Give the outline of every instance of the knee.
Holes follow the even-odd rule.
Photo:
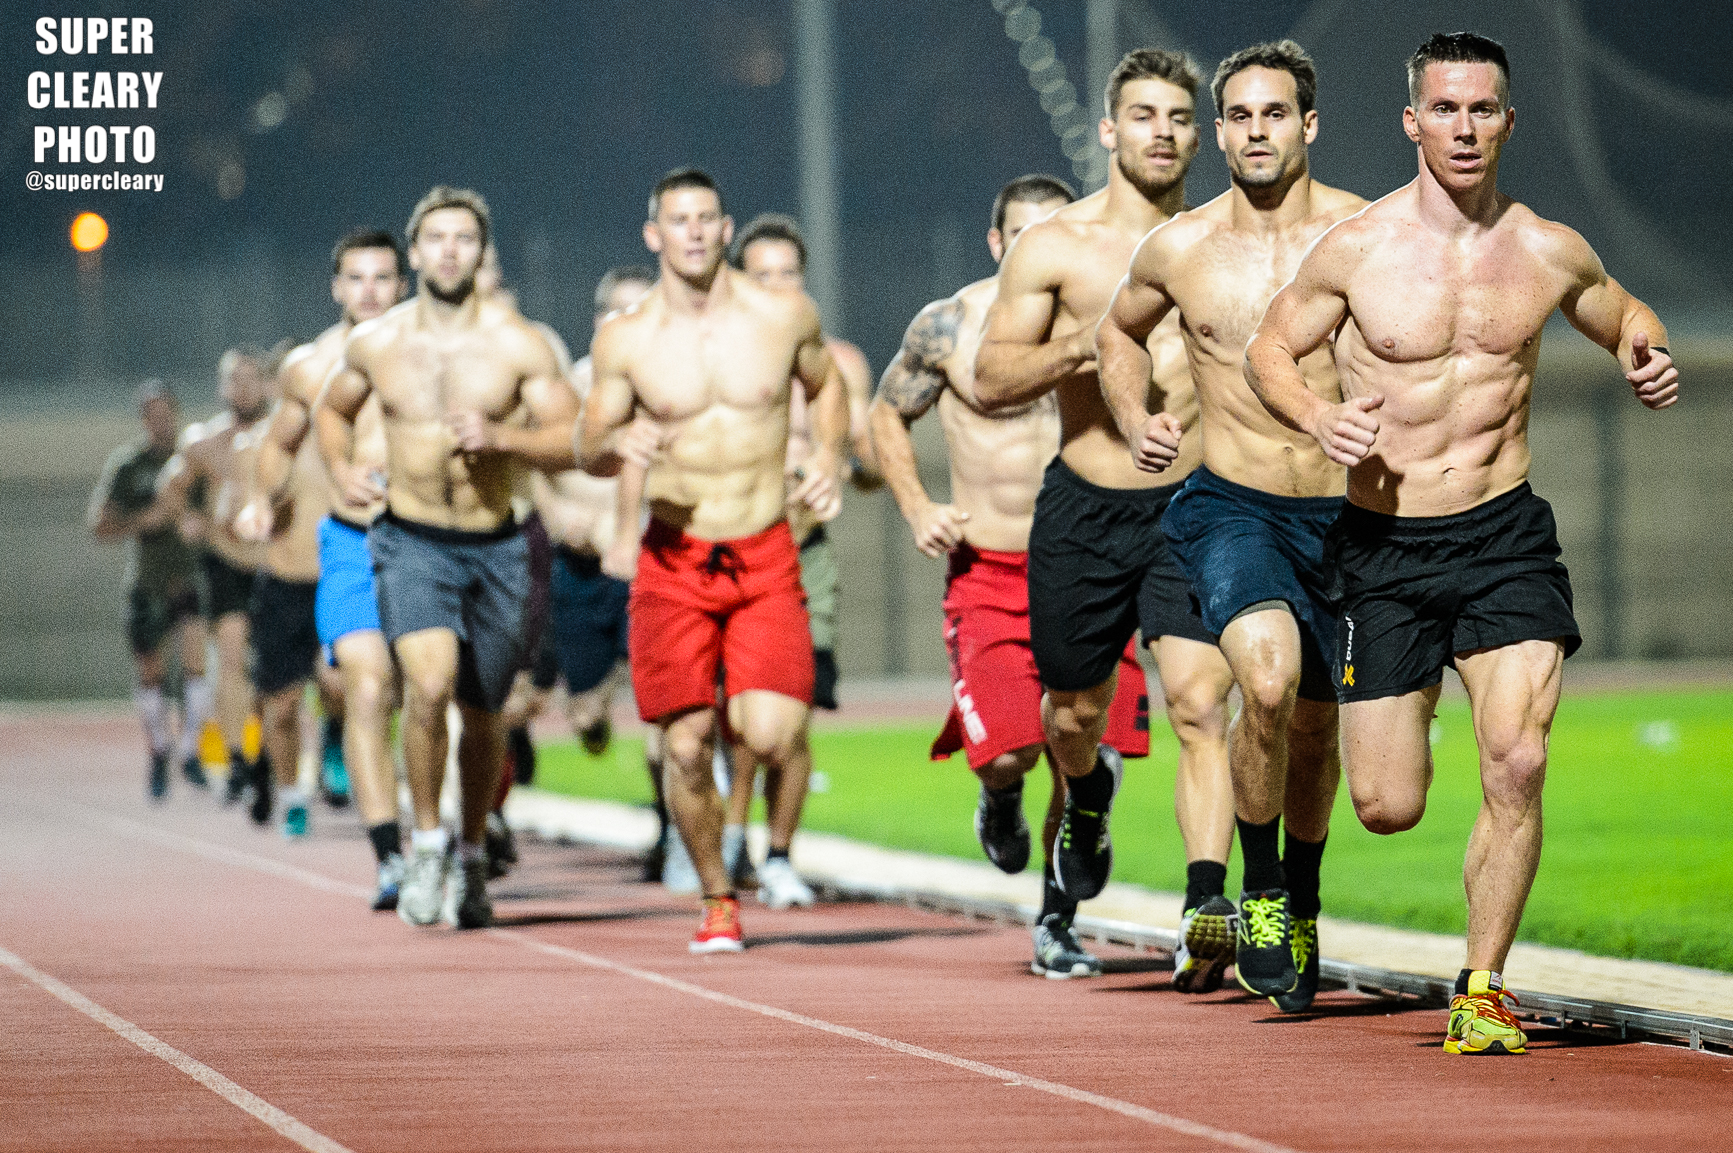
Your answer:
[[[1048,697],[1049,713],[1055,735],[1061,738],[1080,738],[1099,731],[1105,722],[1108,698],[1096,693],[1050,693]]]
[[[1184,744],[1225,736],[1226,724],[1225,700],[1214,684],[1199,679],[1163,686],[1167,715],[1178,739]]]
[[[1393,791],[1372,789],[1352,789],[1352,798],[1356,813],[1363,826],[1369,831],[1381,835],[1389,835],[1413,829],[1420,821],[1425,812],[1425,798],[1423,794],[1407,795]]]
[[[663,734],[660,751],[662,763],[670,770],[685,776],[711,774],[713,770],[708,754],[714,734],[714,722],[702,723],[687,721],[671,727]]]
[[[747,724],[740,736],[741,744],[761,763],[771,770],[786,768],[805,751],[805,738],[802,729],[765,721],[760,721]]]
[[[343,704],[345,716],[376,716],[383,713],[387,694],[384,678],[376,674],[369,672],[345,678],[343,689]]]
[[[980,768],[977,775],[990,787],[1004,788],[1019,780],[1031,770],[1041,755],[1042,749],[1041,745],[1032,745],[1024,748],[1001,754]]]
[[[435,713],[442,714],[453,698],[455,687],[453,676],[442,673],[424,673],[405,676],[406,707],[418,713]]]
[[[1483,742],[1483,786],[1488,800],[1515,804],[1527,802],[1539,796],[1544,783],[1547,754],[1545,738],[1537,733],[1520,733],[1501,739],[1497,734],[1489,735]]]
[[[1266,728],[1285,725],[1293,710],[1299,682],[1298,669],[1267,668],[1259,670],[1239,680],[1246,715]]]

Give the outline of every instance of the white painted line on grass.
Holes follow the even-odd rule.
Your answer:
[[[684,994],[923,1059],[970,1071],[1006,1084],[1020,1086],[1095,1107],[1174,1132],[1257,1153],[1296,1153],[1290,1148],[1084,1090],[904,1042],[772,1006],[750,1001],[648,970],[638,968],[578,950],[543,942],[519,930],[487,929],[486,935],[556,957],[645,981]],[[82,810],[87,820],[167,847],[343,895],[371,896],[370,891],[268,858],[178,834],[165,832],[134,821],[91,810]]]
[[[0,947],[0,963],[21,977],[49,993],[67,1005],[101,1024],[147,1053],[178,1069],[219,1096],[311,1153],[352,1153],[347,1147],[315,1130],[209,1067],[92,1001],[52,976],[42,972],[6,949]]]

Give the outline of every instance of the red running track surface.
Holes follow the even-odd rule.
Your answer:
[[[1472,1060],[1442,1054],[1443,1013],[1331,993],[1311,1013],[1291,1018],[1234,991],[1193,999],[1170,992],[1162,961],[1109,949],[1106,977],[1062,983],[1030,976],[1028,935],[890,907],[846,904],[776,914],[745,901],[746,954],[695,959],[685,952],[696,905],[634,881],[634,861],[594,850],[526,843],[524,867],[493,886],[500,927],[483,933],[414,928],[365,908],[372,862],[353,815],[317,811],[313,837],[293,844],[177,781],[166,805],[146,804],[137,729],[126,721],[53,717],[0,723],[0,1150],[606,1150],[1100,1150],[1529,1148],[1692,1150],[1720,1146],[1733,1124],[1733,1060],[1713,1054],[1536,1029],[1528,1057]]]

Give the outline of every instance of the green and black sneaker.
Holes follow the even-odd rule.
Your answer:
[[[1292,955],[1299,980],[1291,991],[1269,998],[1280,1011],[1292,1013],[1304,1011],[1310,1007],[1317,993],[1319,981],[1319,951],[1316,918],[1291,918]]]
[[[1288,894],[1284,889],[1241,893],[1235,956],[1236,978],[1243,988],[1259,996],[1271,997],[1292,991],[1298,983],[1298,974],[1295,968]]]

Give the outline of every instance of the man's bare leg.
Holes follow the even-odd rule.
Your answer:
[[[197,616],[185,619],[178,628],[178,642],[182,679],[183,705],[179,737],[178,754],[186,776],[204,778],[199,750],[205,726],[214,714],[214,688],[206,672],[208,635],[204,621]]]
[[[298,681],[260,698],[260,707],[264,748],[277,792],[282,794],[286,806],[301,805],[303,821],[300,831],[305,832],[305,797],[301,795],[298,785],[299,764],[301,745],[301,708],[307,682]],[[251,812],[254,821],[262,825],[270,823],[274,808],[270,791],[261,786]]]
[[[1117,686],[1117,670],[1105,681],[1091,689],[1079,691],[1044,690],[1042,704],[1042,720],[1048,753],[1060,775],[1068,779],[1086,776],[1094,770],[1099,746],[1108,724],[1109,710]]]
[[[728,701],[730,728],[736,733],[746,756],[765,765],[767,806],[769,819],[769,850],[760,878],[760,897],[773,908],[812,904],[816,897],[794,872],[789,856],[793,836],[798,827],[808,787],[812,763],[808,737],[809,707],[801,701],[771,691],[749,690],[737,694]]]
[[[705,898],[723,897],[732,893],[721,853],[721,838],[726,809],[716,788],[713,767],[715,731],[715,709],[702,707],[662,719],[658,724],[661,736],[664,796],[670,814],[698,874]]]
[[[390,869],[392,876],[381,875],[375,908],[393,907],[403,862],[397,779],[389,742],[389,723],[396,696],[394,665],[382,632],[364,629],[340,637],[333,645],[344,698],[343,736],[344,756],[355,801],[380,867]]]
[[[499,787],[505,749],[505,731],[500,714],[459,702],[459,709],[463,722],[458,749],[459,778],[462,792],[460,854],[474,855],[483,852],[488,814],[492,809]]]
[[[745,887],[752,873],[745,835],[758,780],[759,760],[743,743],[727,743],[724,751],[729,763],[730,790],[728,795],[723,837],[724,862],[729,871],[731,880],[737,887]],[[767,815],[774,815],[779,777],[767,767],[765,773],[765,792]]]
[[[1555,641],[1528,641],[1457,656],[1457,666],[1470,697],[1480,758],[1483,800],[1467,849],[1464,877],[1469,909],[1466,969],[1502,971],[1539,864],[1542,841],[1542,796],[1547,758],[1547,743],[1562,689],[1563,646]]]
[[[1104,682],[1090,689],[1075,692],[1046,689],[1042,699],[1042,720],[1049,759],[1066,781],[1067,805],[1052,852],[1055,884],[1072,903],[1095,896],[1105,884],[1111,861],[1110,854],[1097,848],[1107,844],[1106,830],[1111,801],[1117,789],[1119,757],[1100,745],[1109,721],[1109,710],[1117,688],[1117,666]]]
[[[434,628],[407,634],[396,641],[396,652],[404,673],[404,702],[401,728],[405,763],[417,834],[440,831],[439,804],[448,749],[447,711],[455,691],[459,645],[457,636],[450,629]]]
[[[1225,868],[1234,829],[1233,785],[1229,765],[1227,702],[1235,680],[1231,670],[1217,647],[1177,637],[1162,637],[1152,648],[1163,690],[1167,715],[1180,745],[1175,790],[1175,812],[1189,864],[1201,861],[1218,862]]]
[[[216,718],[226,744],[235,758],[240,758],[243,748],[245,726],[254,704],[254,694],[248,675],[249,622],[245,613],[227,613],[216,621],[214,629],[218,664],[218,681],[216,689]]]

